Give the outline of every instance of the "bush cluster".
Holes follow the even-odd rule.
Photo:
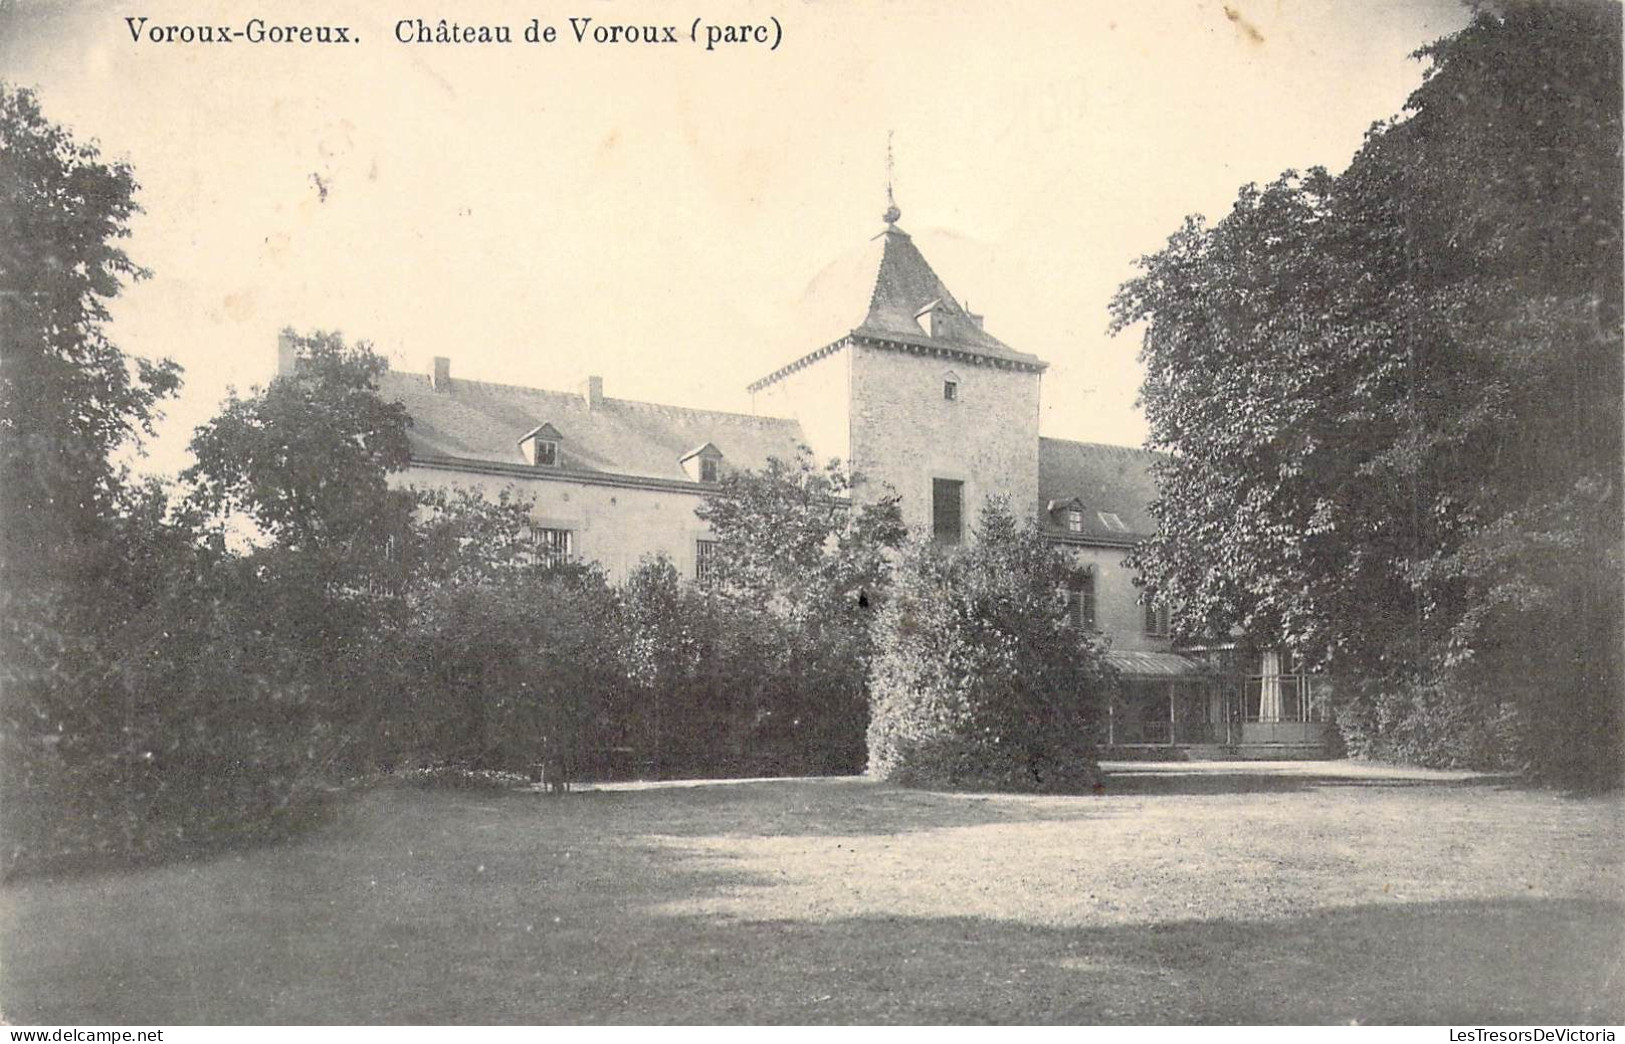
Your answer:
[[[868,730],[869,771],[880,778],[911,786],[1039,791],[1080,791],[1098,782],[1093,739],[1102,700],[1112,680],[1099,649],[1069,626],[1065,603],[1059,597],[1072,566],[1031,524],[1020,528],[1003,505],[990,504],[973,543],[950,548],[924,543],[911,545],[902,559],[890,598],[881,616],[872,683],[873,711]]]
[[[827,692],[786,648],[808,642],[783,621],[682,581],[669,561],[651,558],[618,585],[593,566],[543,564],[519,555],[499,562],[475,542],[442,542],[480,565],[423,553],[411,569],[385,568],[366,582],[331,582],[316,552],[263,548],[241,556],[208,552],[208,540],[171,532],[163,538],[168,555],[139,586],[151,596],[98,610],[92,627],[85,606],[33,612],[34,670],[12,658],[7,664],[8,726],[0,738],[5,874],[68,864],[100,865],[187,854],[299,824],[330,788],[385,772],[439,780],[457,772],[540,781],[547,771],[566,779],[861,772],[865,713],[863,689]],[[449,528],[481,529],[498,517],[521,526],[525,505],[435,494],[440,509],[412,528],[443,541]]]
[[[1527,768],[1527,727],[1516,703],[1499,701],[1480,689],[1449,683],[1390,685],[1367,681],[1350,685],[1351,694],[1338,699],[1335,720],[1349,755],[1373,760],[1417,764],[1432,767],[1500,771],[1520,771]]]

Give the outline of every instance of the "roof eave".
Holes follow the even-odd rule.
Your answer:
[[[1052,542],[1074,546],[1092,546],[1116,548],[1131,548],[1142,542],[1147,537],[1133,534],[1124,534],[1110,536],[1055,532],[1044,532],[1043,536]]]
[[[1049,363],[1036,357],[1012,358],[970,345],[958,345],[926,338],[915,339],[892,334],[879,334],[855,328],[847,334],[747,385],[747,392],[756,393],[823,358],[853,344],[956,359],[973,364],[1043,374],[1049,367]]]
[[[867,332],[859,328],[851,332],[850,339],[870,346],[957,358],[977,364],[991,364],[998,367],[1040,373],[1048,369],[1049,363],[1036,357],[1013,352],[1009,357],[987,349],[924,337],[916,338],[890,333]]]
[[[717,483],[673,478],[559,468],[539,468],[526,464],[413,452],[409,458],[409,467],[508,477],[547,482],[563,482],[667,492],[687,493],[704,496],[717,493],[721,488]],[[831,497],[832,502],[849,503],[849,498]]]

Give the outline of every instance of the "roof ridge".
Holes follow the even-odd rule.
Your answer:
[[[641,409],[662,410],[762,424],[790,424],[795,423],[794,419],[724,410],[716,410],[685,406],[605,397],[603,402],[608,403],[612,402]]]
[[[1161,456],[1159,452],[1141,446],[1137,446],[1089,441],[1046,436],[1041,434],[1039,438],[1041,442],[1050,442],[1097,449],[1101,449],[1140,454],[1151,456]]]
[[[723,410],[717,410],[604,396],[600,402],[644,410],[659,410],[762,424],[794,424],[793,419]],[[453,383],[494,390],[524,393],[528,395],[557,397],[581,401],[581,393],[460,377],[455,379]],[[392,371],[391,375],[413,378],[420,383],[430,380],[427,375],[403,371]]]
[[[901,236],[905,240],[912,240],[908,234],[894,225],[888,226],[870,240],[882,239],[880,255],[876,261],[871,282],[869,301],[863,317],[857,326],[861,326],[873,312],[876,307],[881,288],[883,274],[885,270],[885,258],[893,235]]]

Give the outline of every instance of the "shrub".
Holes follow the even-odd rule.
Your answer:
[[[265,613],[275,602],[247,571],[204,562],[201,556],[174,553],[161,560],[162,577],[148,577],[145,602],[105,621],[108,629],[94,639],[73,642],[73,671],[14,694],[31,713],[8,723],[3,758],[6,800],[4,870],[9,873],[66,864],[92,865],[146,859],[279,831],[328,769],[336,749],[336,731],[323,713],[324,693],[314,680],[310,657],[273,626]]]
[[[1353,684],[1351,696],[1339,701],[1335,715],[1347,753],[1356,758],[1414,763],[1431,767],[1510,771],[1526,767],[1519,753],[1527,748],[1525,722],[1515,705],[1488,697],[1480,691],[1453,682],[1366,682]]]
[[[898,498],[890,493],[855,504],[851,495],[863,481],[833,460],[819,468],[804,446],[794,462],[770,459],[763,470],[729,473],[696,514],[714,530],[724,565],[705,581],[720,617],[736,638],[717,651],[733,686],[735,708],[751,716],[748,744],[753,760],[785,773],[857,773],[864,763],[875,609],[885,601],[893,556],[905,536]]]
[[[390,734],[397,759],[418,766],[455,765],[477,770],[527,771],[544,760],[557,759],[567,767],[577,764],[608,728],[608,715],[625,688],[622,665],[604,649],[617,647],[620,618],[615,596],[597,569],[567,566],[431,592],[417,608],[406,632],[398,697],[382,710],[381,727]]]
[[[1068,626],[1062,591],[1072,566],[1032,525],[1019,528],[1003,503],[990,500],[972,544],[953,548],[917,542],[905,549],[889,602],[881,612],[871,684],[872,706],[868,733],[869,773],[909,786],[1075,792],[1099,780],[1091,735],[1110,676],[1097,647]]]

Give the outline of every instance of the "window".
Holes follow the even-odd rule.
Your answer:
[[[696,541],[695,570],[695,579],[703,583],[714,580],[720,573],[722,558],[718,540],[700,539]]]
[[[724,454],[714,443],[706,442],[679,458],[679,463],[689,480],[702,483],[719,483],[721,475],[721,462],[724,458]]]
[[[1084,517],[1082,509],[1068,509],[1065,513],[1065,519],[1066,527],[1069,532],[1078,533],[1083,532],[1084,526]]]
[[[1247,677],[1244,682],[1241,710],[1245,721],[1269,723],[1289,722],[1321,722],[1328,720],[1328,710],[1323,693],[1317,690],[1314,676],[1304,671],[1301,665],[1294,664],[1289,654],[1272,650],[1263,652],[1259,661],[1259,673]]]
[[[950,402],[957,401],[959,386],[956,380],[950,379],[944,381],[943,388],[943,399]]]
[[[933,478],[932,489],[932,508],[933,538],[937,543],[956,544],[962,541],[963,491],[963,481]]]
[[[1116,532],[1127,532],[1127,527],[1122,521],[1118,514],[1111,512],[1098,512],[1097,514],[1102,524],[1109,530]]]
[[[554,467],[559,465],[562,434],[550,423],[545,422],[526,433],[517,441],[526,462],[536,467]]]
[[[1065,593],[1068,626],[1075,630],[1096,631],[1096,603],[1095,578],[1092,572],[1079,572],[1069,580]]]
[[[1169,632],[1169,611],[1167,607],[1153,600],[1147,602],[1144,606],[1144,633],[1148,636],[1167,636]]]
[[[573,554],[573,533],[570,529],[548,528],[538,528],[531,530],[538,560],[549,567],[562,565],[571,561]]]

